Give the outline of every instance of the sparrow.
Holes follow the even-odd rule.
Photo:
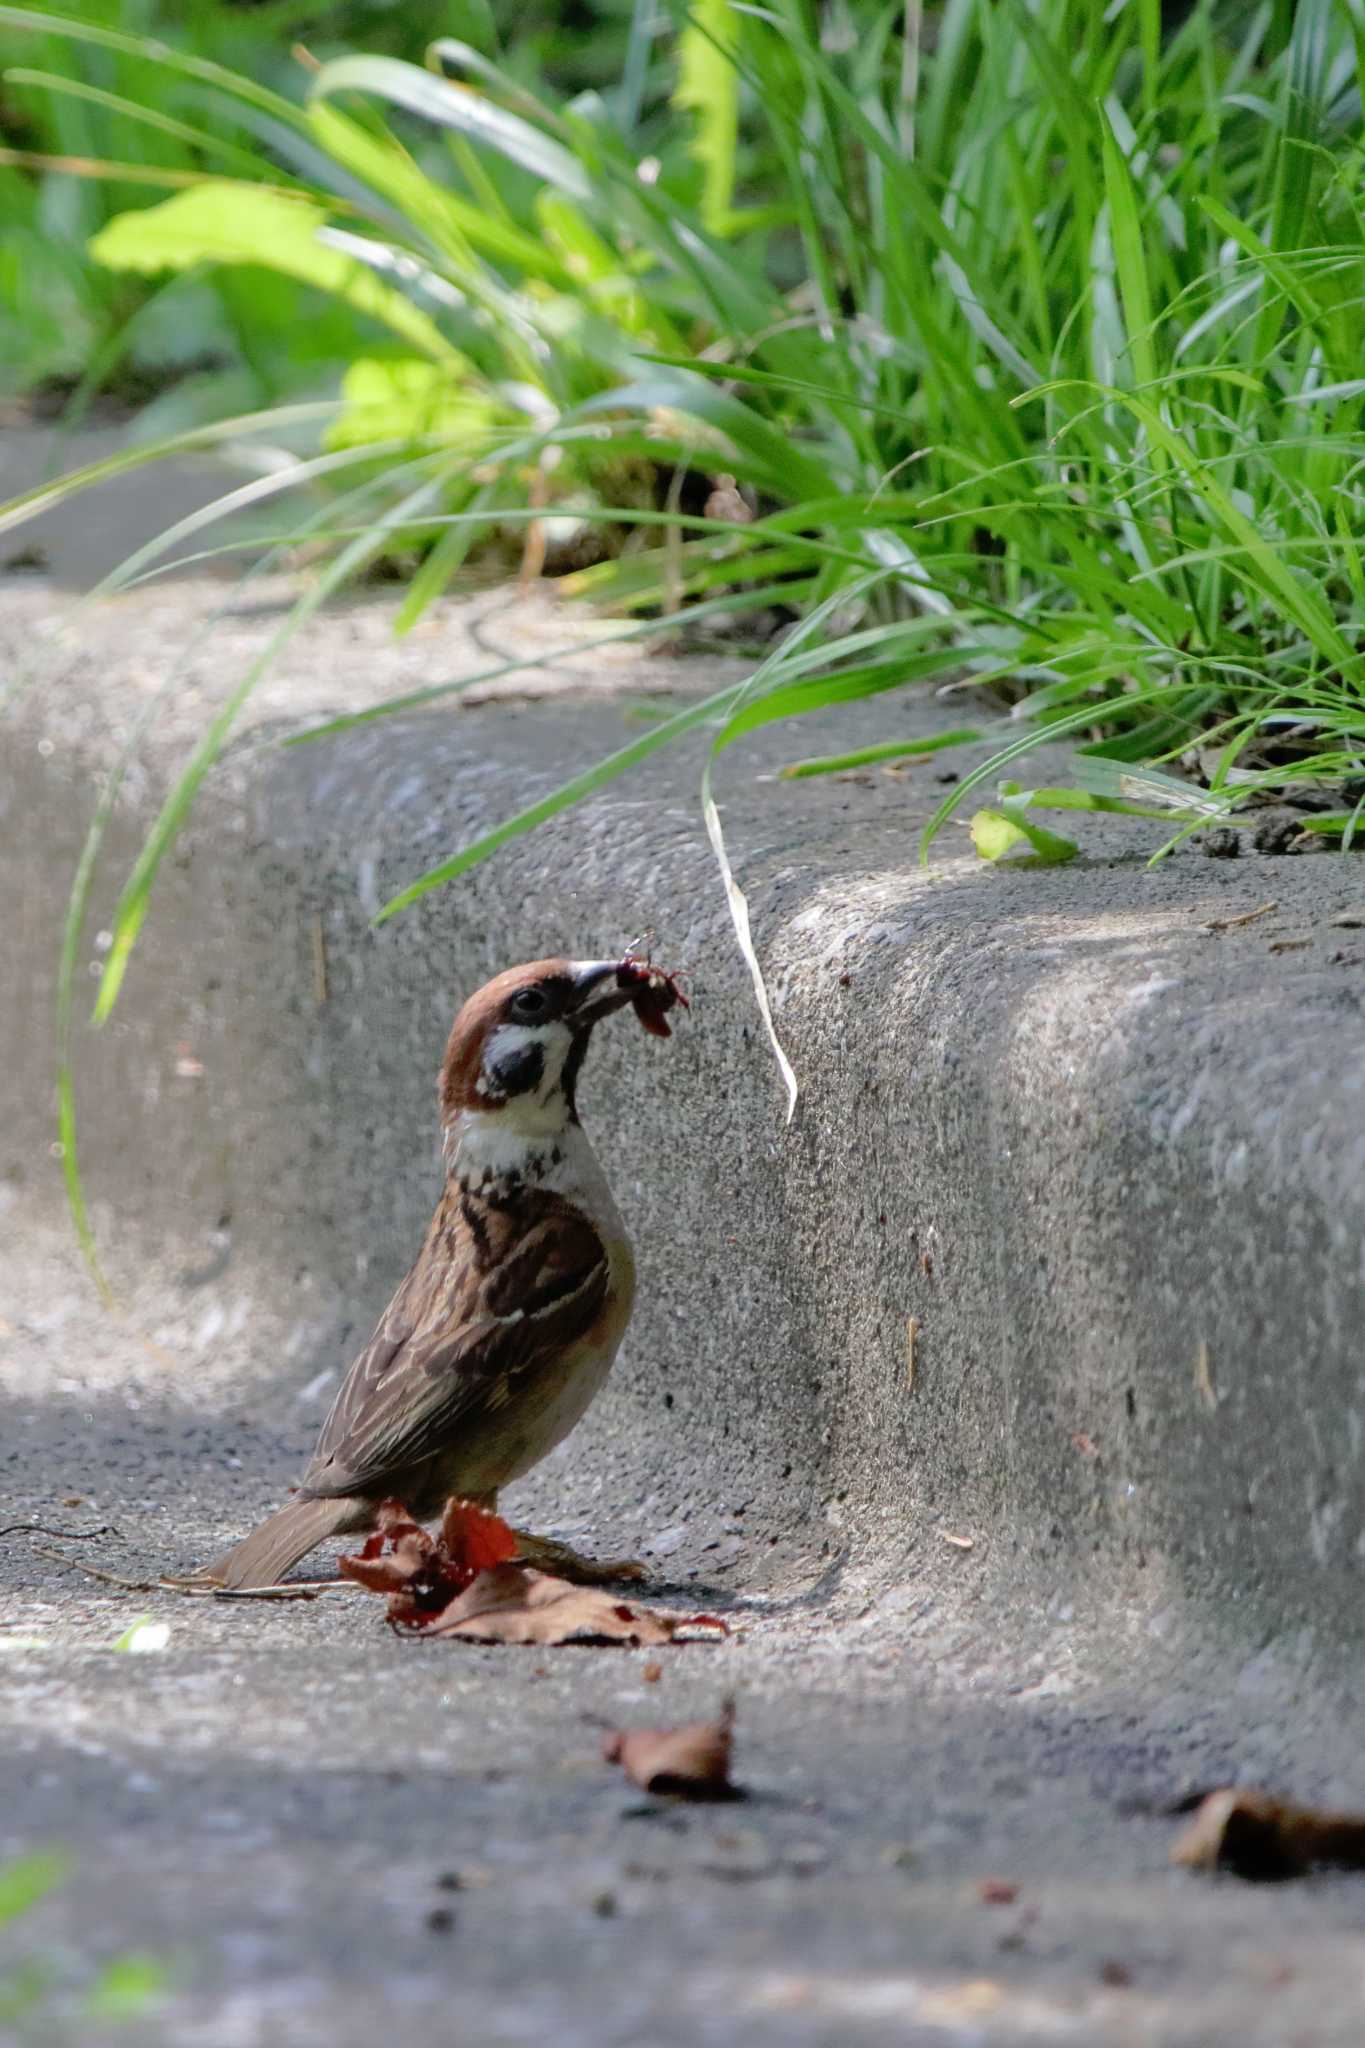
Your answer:
[[[502,972],[468,999],[454,1020],[437,1083],[446,1180],[421,1250],[338,1392],[295,1497],[196,1577],[195,1583],[241,1590],[272,1585],[325,1539],[373,1528],[379,1503],[395,1497],[420,1521],[434,1518],[453,1494],[494,1508],[498,1492],[545,1457],[576,1425],[606,1380],[632,1311],[636,1272],[626,1231],[578,1116],[575,1092],[593,1029],[602,1018],[629,1005],[655,1035],[670,1035],[664,1012],[686,999],[672,976],[628,953],[613,961],[540,960]],[[639,1576],[639,1568],[582,1559],[565,1546],[518,1532],[522,1555],[578,1578]]]

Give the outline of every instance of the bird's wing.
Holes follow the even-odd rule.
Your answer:
[[[448,1444],[468,1417],[516,1398],[517,1383],[552,1365],[566,1349],[590,1334],[605,1307],[610,1273],[603,1243],[586,1216],[560,1198],[538,1191],[497,1207],[476,1196],[445,1196],[418,1259],[400,1286],[365,1351],[356,1359],[327,1420],[303,1483],[308,1493],[331,1496],[357,1492],[370,1494]]]

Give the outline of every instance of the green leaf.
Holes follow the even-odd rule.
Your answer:
[[[425,872],[382,906],[373,922],[381,924],[432,889],[458,877],[507,842],[546,821],[615,778],[685,732],[702,723],[733,702],[738,692],[732,685],[676,713],[630,744],[594,764],[547,795],[478,837],[452,857]]]
[[[730,53],[738,46],[742,16],[731,0],[696,0],[689,19],[678,40],[679,79],[673,94],[673,105],[694,115],[694,133],[688,149],[703,168],[701,213],[703,226],[712,234],[725,236],[731,224],[735,178],[739,107],[739,75]]]
[[[70,1869],[70,1858],[62,1852],[45,1851],[32,1853],[6,1866],[0,1866],[0,1925],[19,1917],[66,1879]]]
[[[314,98],[349,90],[374,93],[430,121],[457,131],[473,142],[486,144],[536,177],[582,200],[589,197],[591,184],[581,164],[572,153],[525,120],[498,105],[473,88],[452,84],[401,60],[385,57],[345,56],[324,65],[312,84]]]
[[[268,426],[278,433],[334,415],[336,402],[328,400],[228,417],[146,444],[123,447],[113,454],[40,484],[0,504],[0,532],[4,532],[66,500],[84,488],[149,465],[169,456],[215,447]],[[0,690],[0,702],[9,693]]]
[[[543,250],[536,237],[440,185],[390,135],[373,135],[327,102],[315,99],[308,110],[309,127],[328,155],[389,201],[411,230],[424,236],[447,256],[453,273],[469,285],[476,249],[517,267],[525,274],[561,280],[560,266]]]
[[[358,449],[378,443],[438,439],[468,448],[486,438],[496,422],[514,419],[510,408],[499,406],[474,384],[473,367],[457,357],[455,363],[433,363],[422,358],[360,358],[350,365],[342,380],[343,410],[324,435],[329,449]]]
[[[152,1955],[134,1952],[112,1959],[101,1971],[84,2002],[86,2016],[118,2023],[137,2018],[167,1989],[171,1974],[166,1964]]]
[[[982,728],[962,728],[928,738],[879,743],[841,754],[809,758],[788,764],[778,772],[783,779],[798,779],[835,773],[872,764],[928,755],[947,748],[982,740],[986,735]]]
[[[1109,116],[1101,110],[1100,121],[1105,185],[1131,365],[1135,382],[1142,387],[1155,382],[1157,367],[1152,335],[1152,302],[1137,194],[1129,166],[1118,145]]]
[[[154,206],[118,215],[90,240],[90,253],[107,268],[147,273],[193,269],[202,264],[257,265],[280,272],[323,291],[384,324],[432,359],[457,366],[463,360],[428,316],[356,258],[318,239],[329,218],[322,208],[284,193],[213,179]]]
[[[765,694],[757,694],[729,721],[721,740],[725,745],[766,724],[823,709],[830,705],[856,701],[925,680],[960,671],[966,661],[988,655],[992,650],[984,647],[949,645],[829,674],[809,677],[802,682],[775,686]],[[1013,662],[992,673],[997,680],[1012,672]]]
[[[1025,857],[1029,864],[1056,865],[1072,860],[1080,850],[1075,843],[1045,829],[1009,805],[999,809],[983,809],[974,814],[970,821],[970,831],[978,853],[986,861],[997,862],[1021,844],[1027,845],[1031,852]]]
[[[236,685],[194,749],[186,768],[166,797],[116,905],[112,923],[112,937],[92,1018],[97,1025],[105,1022],[113,1010],[143,922],[159,867],[188,815],[201,784],[213,766],[243,706],[280,651],[332,593],[381,553],[393,528],[431,506],[444,488],[444,474],[437,474],[400,499],[344,549],[305,592]]]

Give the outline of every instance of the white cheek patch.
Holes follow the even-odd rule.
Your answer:
[[[488,1039],[485,1049],[485,1061],[492,1055],[505,1055],[536,1045],[544,1047],[549,1037],[558,1027],[553,1023],[534,1025],[504,1023],[497,1026]]]
[[[562,1022],[555,1020],[539,1025],[501,1024],[488,1036],[474,1092],[488,1099],[506,1100],[513,1105],[520,1099],[534,1098],[546,1103],[559,1092],[564,1064],[571,1044],[571,1033]]]

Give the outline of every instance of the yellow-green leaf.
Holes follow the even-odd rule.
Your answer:
[[[89,241],[90,253],[107,268],[145,273],[190,269],[202,264],[257,265],[285,274],[334,296],[391,328],[426,356],[444,362],[461,360],[432,319],[355,257],[318,239],[329,218],[320,207],[279,191],[245,189],[240,183],[211,179],[154,206],[119,214]]]
[[[1049,831],[1011,809],[983,809],[974,814],[970,822],[970,831],[978,853],[985,860],[997,862],[1021,844],[1029,849],[1029,858],[1041,865],[1061,864],[1075,857],[1079,849],[1075,843]]]
[[[472,377],[472,368],[458,357],[454,365],[437,365],[418,358],[360,358],[349,366],[342,381],[343,411],[325,434],[328,448],[360,447],[385,440],[435,438],[472,446],[500,418],[511,418],[510,408],[498,408],[482,391],[469,389],[457,371]]]
[[[707,231],[722,236],[730,227],[735,177],[739,92],[739,76],[729,53],[738,45],[741,16],[731,0],[695,0],[690,18],[678,41],[679,79],[672,98],[676,107],[694,114],[696,125],[690,151],[703,168],[701,213]]]

